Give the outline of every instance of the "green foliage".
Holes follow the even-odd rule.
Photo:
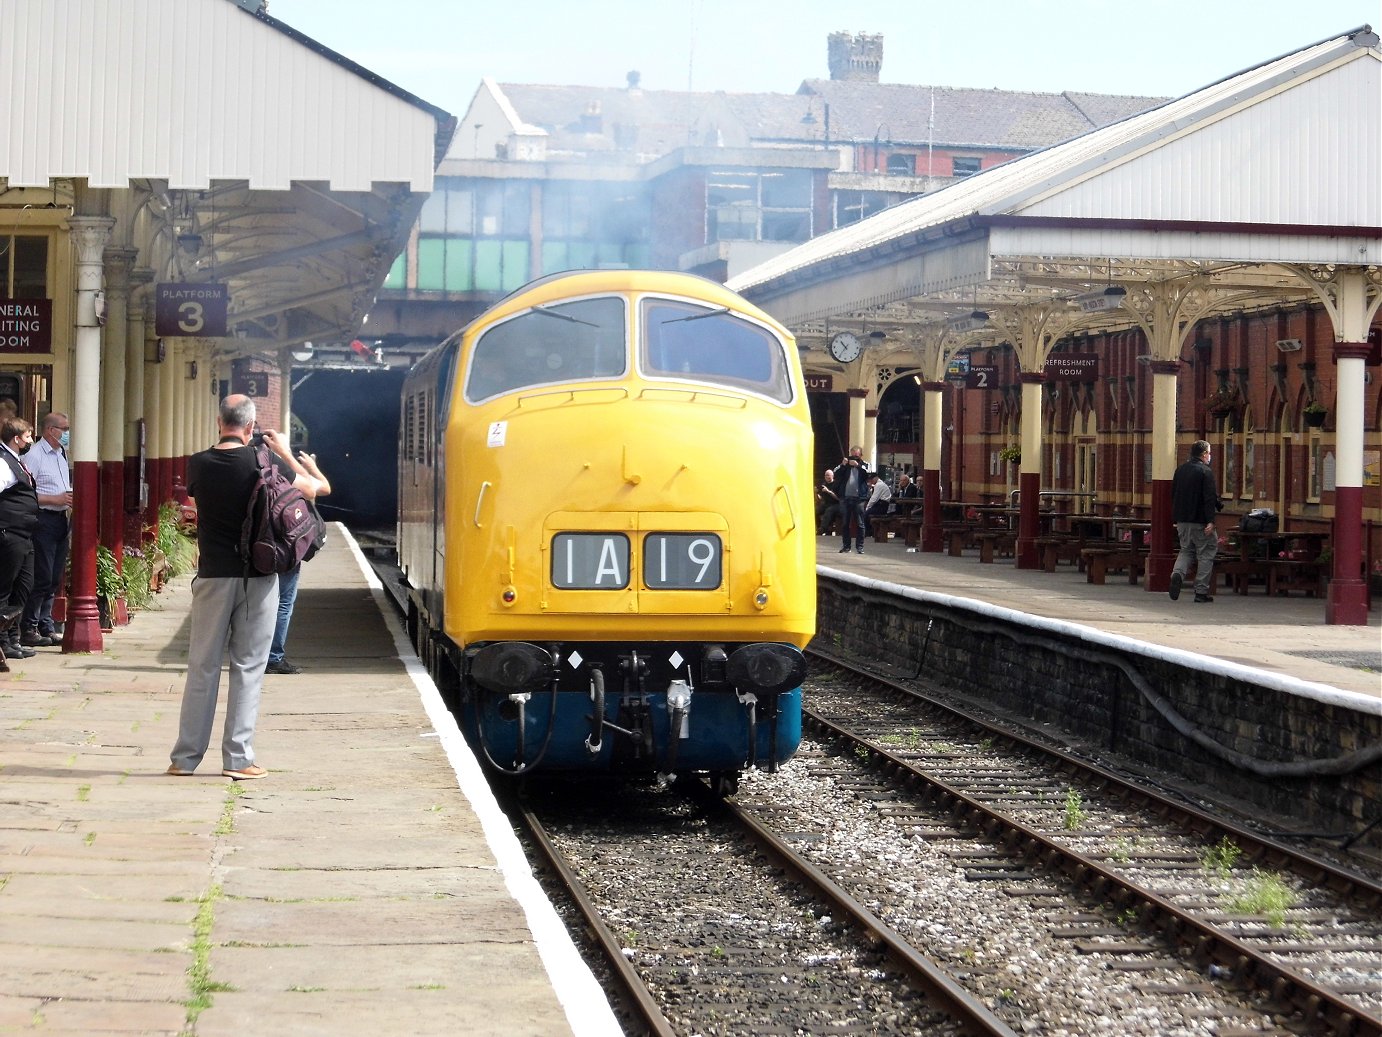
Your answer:
[[[1232,909],[1239,913],[1253,915],[1264,915],[1272,926],[1278,929],[1284,927],[1286,911],[1296,903],[1295,895],[1279,876],[1254,868],[1239,894],[1231,902]]]
[[[1241,849],[1230,841],[1227,837],[1223,837],[1216,846],[1206,849],[1200,853],[1200,862],[1203,869],[1227,878],[1232,868],[1242,853]]]
[[[1075,789],[1069,789],[1066,794],[1064,809],[1064,826],[1066,830],[1078,830],[1088,818],[1087,813],[1084,808],[1080,794]]]
[[[97,545],[97,594],[109,602],[113,602],[124,595],[124,581],[119,567],[112,551],[104,545]]]
[[[127,605],[132,608],[148,608],[152,602],[153,594],[151,586],[152,568],[150,560],[146,554],[137,548],[126,546],[124,550],[123,573],[123,587]]]
[[[1021,450],[1020,446],[1011,444],[999,450],[998,455],[999,459],[1005,462],[1020,463],[1021,459]]]
[[[174,501],[163,502],[159,509],[155,546],[166,560],[171,576],[176,577],[194,571],[196,563],[196,542],[183,527],[181,509]]]

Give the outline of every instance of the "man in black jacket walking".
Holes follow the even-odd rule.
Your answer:
[[[1177,529],[1180,547],[1171,578],[1169,595],[1172,600],[1178,600],[1186,573],[1193,560],[1196,566],[1194,602],[1207,603],[1214,601],[1210,593],[1212,568],[1217,552],[1217,536],[1215,517],[1220,508],[1215,478],[1210,465],[1211,445],[1202,439],[1192,443],[1188,460],[1176,469],[1172,479],[1171,496],[1172,517]]]

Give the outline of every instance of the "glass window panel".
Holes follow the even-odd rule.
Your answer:
[[[894,154],[889,155],[887,161],[887,174],[892,175],[913,175],[915,171],[915,156],[910,154]]]
[[[718,384],[765,395],[782,403],[792,399],[783,343],[767,329],[736,316],[697,304],[663,299],[648,299],[642,303],[643,363],[645,374]]]
[[[502,245],[502,277],[503,291],[508,292],[518,289],[532,279],[529,264],[530,247],[528,241],[504,241]]]
[[[467,379],[466,400],[477,402],[520,389],[574,381],[622,377],[627,367],[625,307],[621,298],[600,297],[526,311],[484,332],[474,347]]]
[[[762,241],[773,241],[803,242],[810,238],[810,214],[806,212],[764,212],[762,218]]]
[[[463,292],[472,290],[474,286],[473,261],[473,243],[470,238],[453,238],[446,239],[446,251],[444,285],[445,290],[455,292]]]
[[[441,233],[447,229],[446,213],[447,209],[447,193],[443,190],[434,190],[424,203],[419,216],[419,228],[421,232],[428,232]]]
[[[568,245],[564,242],[554,242],[548,241],[543,244],[541,252],[541,271],[543,275],[558,272],[572,268],[568,260]]]
[[[13,298],[47,298],[47,272],[48,240],[47,236],[18,236],[13,239],[14,245],[14,275]]]
[[[756,240],[758,213],[757,208],[738,206],[727,206],[710,210],[708,214],[709,226],[709,238],[713,241],[738,240]]]
[[[503,184],[501,232],[506,235],[528,237],[531,231],[530,222],[531,188],[528,181],[514,181]]]
[[[422,238],[418,244],[417,289],[439,291],[445,288],[446,241],[442,238]]]
[[[383,283],[384,288],[400,290],[406,288],[407,260],[407,255],[405,251],[395,258]]]
[[[757,205],[757,180],[753,174],[741,174],[713,172],[707,178],[707,204],[712,207],[727,205]]]
[[[952,161],[952,175],[956,177],[963,177],[972,175],[980,172],[981,164],[981,159],[976,157],[969,157],[955,156]]]
[[[762,174],[762,206],[772,208],[788,208],[809,209],[812,201],[812,181],[810,172],[802,170],[779,171]]]

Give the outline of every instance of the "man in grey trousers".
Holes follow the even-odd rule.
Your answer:
[[[1191,446],[1188,459],[1173,472],[1171,492],[1172,519],[1177,528],[1180,549],[1172,572],[1169,593],[1171,601],[1179,598],[1185,577],[1192,562],[1196,567],[1194,603],[1210,603],[1214,600],[1210,593],[1212,571],[1217,552],[1216,514],[1221,507],[1211,466],[1211,446],[1207,441],[1197,440]]]
[[[188,663],[178,734],[167,775],[192,776],[208,749],[213,726],[223,657],[229,652],[229,688],[221,751],[223,776],[238,780],[260,778],[269,772],[255,762],[253,741],[263,677],[277,615],[278,576],[249,574],[239,552],[241,532],[259,470],[249,445],[257,412],[252,398],[233,394],[222,401],[218,418],[220,436],[217,445],[188,458],[187,490],[197,503],[198,571],[193,582]],[[321,483],[292,456],[285,437],[267,430],[262,437],[275,454],[280,469],[308,498],[315,497]]]

